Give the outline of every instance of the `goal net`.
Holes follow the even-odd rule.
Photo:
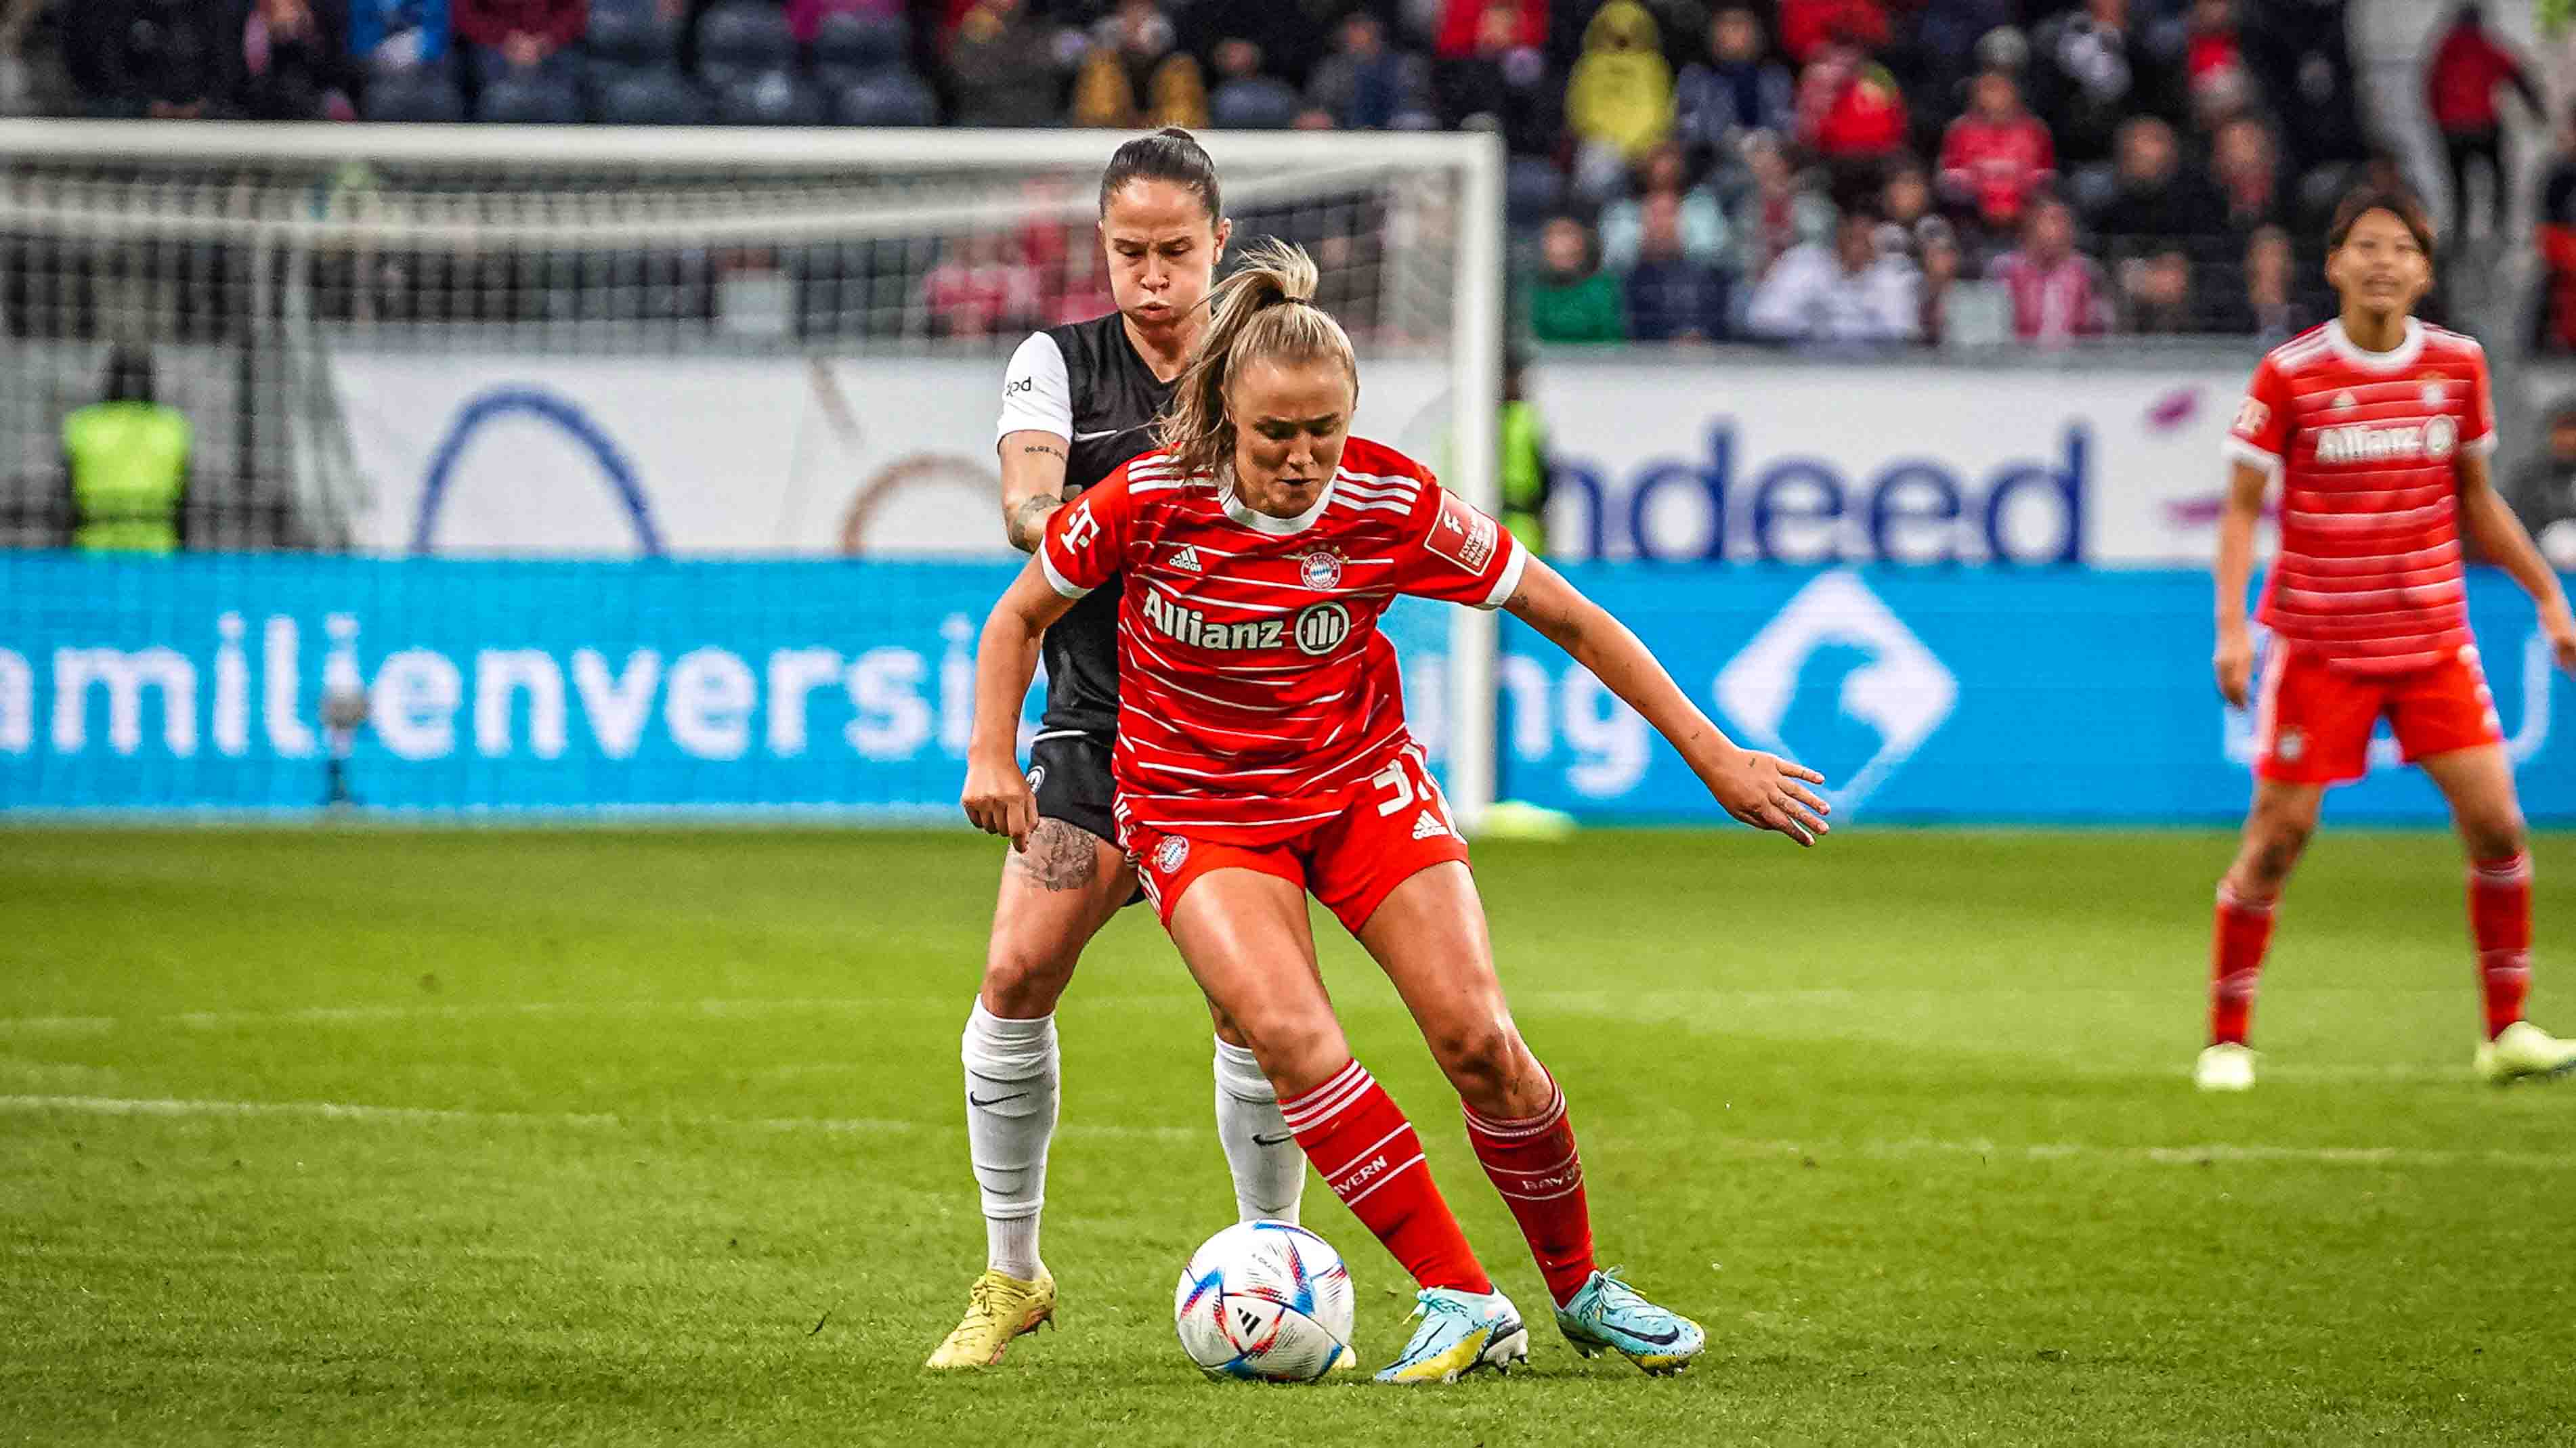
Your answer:
[[[1003,361],[1025,332],[1112,308],[1091,223],[1114,133],[0,123],[0,316],[14,359],[0,371],[0,547],[57,548],[71,541],[63,421],[145,367],[154,399],[185,414],[194,436],[183,528],[189,552],[510,558],[1002,556],[991,436]],[[1264,235],[1300,242],[1321,264],[1323,298],[1362,350],[1360,430],[1419,455],[1469,498],[1491,508],[1503,282],[1498,147],[1484,136],[1209,133],[1238,247]],[[1491,795],[1492,620],[1447,609],[1399,625],[1439,688],[1414,707],[1446,749],[1452,792],[1469,815]],[[531,701],[503,693],[503,726],[536,731]],[[0,745],[7,734],[7,661],[0,658]],[[880,587],[925,586],[898,565]]]

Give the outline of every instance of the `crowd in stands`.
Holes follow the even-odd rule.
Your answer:
[[[2219,332],[2279,337],[2322,318],[2321,232],[2338,196],[2364,177],[2395,178],[2358,118],[2344,0],[609,0],[0,0],[0,49],[51,58],[62,82],[48,108],[91,115],[557,122],[1393,129],[1486,126],[1502,133],[1511,156],[1507,187],[1525,325],[1543,342],[1752,339],[1861,344]],[[2467,6],[2430,58],[2427,93],[2454,168],[2504,171],[2498,106],[2532,81]],[[2541,241],[2555,288],[2537,332],[2576,348],[2576,128],[2543,199]],[[1006,311],[1010,256],[960,255],[938,278],[963,329]]]

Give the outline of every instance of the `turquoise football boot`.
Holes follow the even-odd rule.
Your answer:
[[[1699,1325],[1650,1302],[1618,1277],[1618,1269],[1595,1271],[1573,1299],[1555,1312],[1558,1327],[1577,1352],[1589,1358],[1609,1349],[1621,1353],[1650,1376],[1677,1373],[1705,1348],[1705,1334]]]

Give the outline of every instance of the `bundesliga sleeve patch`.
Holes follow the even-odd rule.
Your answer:
[[[1444,492],[1439,513],[1424,544],[1428,550],[1451,561],[1471,576],[1481,576],[1493,559],[1500,529],[1493,519],[1469,507],[1452,494]]]

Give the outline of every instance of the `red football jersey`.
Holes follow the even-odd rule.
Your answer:
[[[2265,468],[2282,480],[2280,546],[2264,586],[2257,618],[2280,637],[2354,673],[2395,673],[2431,666],[2470,643],[2457,516],[2457,452],[2492,450],[2495,436],[2488,375],[2481,346],[2469,337],[2409,320],[2401,346],[2381,355],[2353,345],[2337,321],[2312,330],[2275,349],[2258,365],[2226,446],[2230,455]]]
[[[1318,500],[1297,518],[1257,514],[1204,474],[1188,475],[1162,451],[1140,455],[1052,516],[1039,558],[1050,584],[1074,599],[1125,573],[1119,628],[1119,718],[1113,761],[1120,821],[1251,845],[1275,841],[1344,811],[1352,794],[1410,745],[1394,649],[1376,627],[1383,612],[1402,593],[1497,608],[1517,589],[1528,555],[1494,520],[1440,488],[1425,469],[1391,449],[1354,437]]]

